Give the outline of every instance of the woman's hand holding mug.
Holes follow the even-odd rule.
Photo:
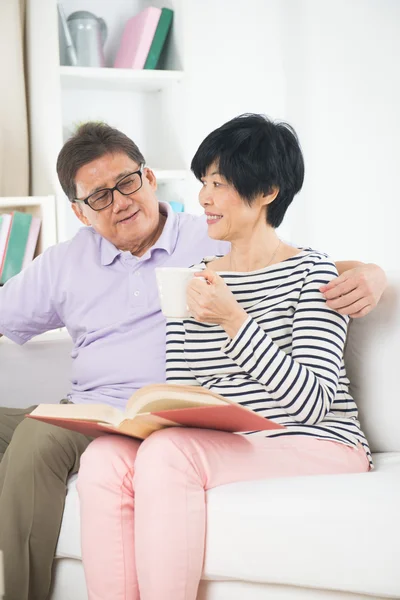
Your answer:
[[[190,314],[196,321],[221,325],[230,338],[234,338],[248,317],[246,311],[241,307],[224,281],[217,273],[209,269],[195,273],[195,277],[189,282],[187,289],[187,303]]]

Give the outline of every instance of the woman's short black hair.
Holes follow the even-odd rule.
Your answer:
[[[259,194],[269,194],[273,185],[279,187],[279,192],[275,200],[267,208],[267,222],[275,228],[280,225],[287,209],[294,197],[301,189],[304,177],[304,161],[297,135],[291,126],[283,122],[274,122],[262,114],[243,114],[229,121],[208,135],[200,145],[191,162],[191,169],[198,180],[202,179],[211,165],[217,165],[219,174],[225,178],[237,191],[242,198],[250,205]]]

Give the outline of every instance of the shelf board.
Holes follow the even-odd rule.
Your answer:
[[[29,196],[25,197],[0,197],[0,209],[15,208],[32,207],[41,206],[46,203],[52,202],[53,197],[51,196],[40,197],[36,196]]]
[[[183,77],[183,71],[151,70],[140,70],[113,68],[100,68],[60,66],[61,87],[65,90],[99,90],[122,91],[145,92],[157,92],[171,85],[181,81]]]
[[[172,181],[177,181],[186,179],[187,175],[187,170],[172,170],[156,169],[152,169],[157,179],[157,183],[161,184],[166,183]]]

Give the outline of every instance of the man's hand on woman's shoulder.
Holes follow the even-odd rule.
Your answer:
[[[387,283],[385,272],[378,265],[372,264],[366,264],[355,262],[342,262],[336,264],[340,275],[331,281],[326,285],[321,286],[320,290],[326,298],[328,306],[341,314],[356,318],[365,316],[377,305],[386,287]]]

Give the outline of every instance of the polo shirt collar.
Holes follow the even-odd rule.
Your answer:
[[[164,249],[170,256],[175,249],[177,243],[179,230],[179,223],[177,214],[172,209],[168,203],[160,202],[159,205],[160,212],[166,215],[167,217],[163,230],[160,236],[153,246],[142,258],[144,258],[151,255],[152,251],[156,249]],[[117,248],[108,240],[101,236],[100,239],[100,258],[102,266],[107,266],[113,263],[116,257],[120,255],[123,252]]]
[[[112,264],[116,257],[120,255],[122,251],[117,248],[108,240],[102,236],[100,236],[100,260],[102,265],[105,266]]]
[[[156,249],[164,249],[170,256],[174,251],[177,243],[179,230],[179,223],[177,213],[176,214],[168,203],[160,202],[160,212],[168,217],[167,218],[162,233],[150,250],[150,252]]]

